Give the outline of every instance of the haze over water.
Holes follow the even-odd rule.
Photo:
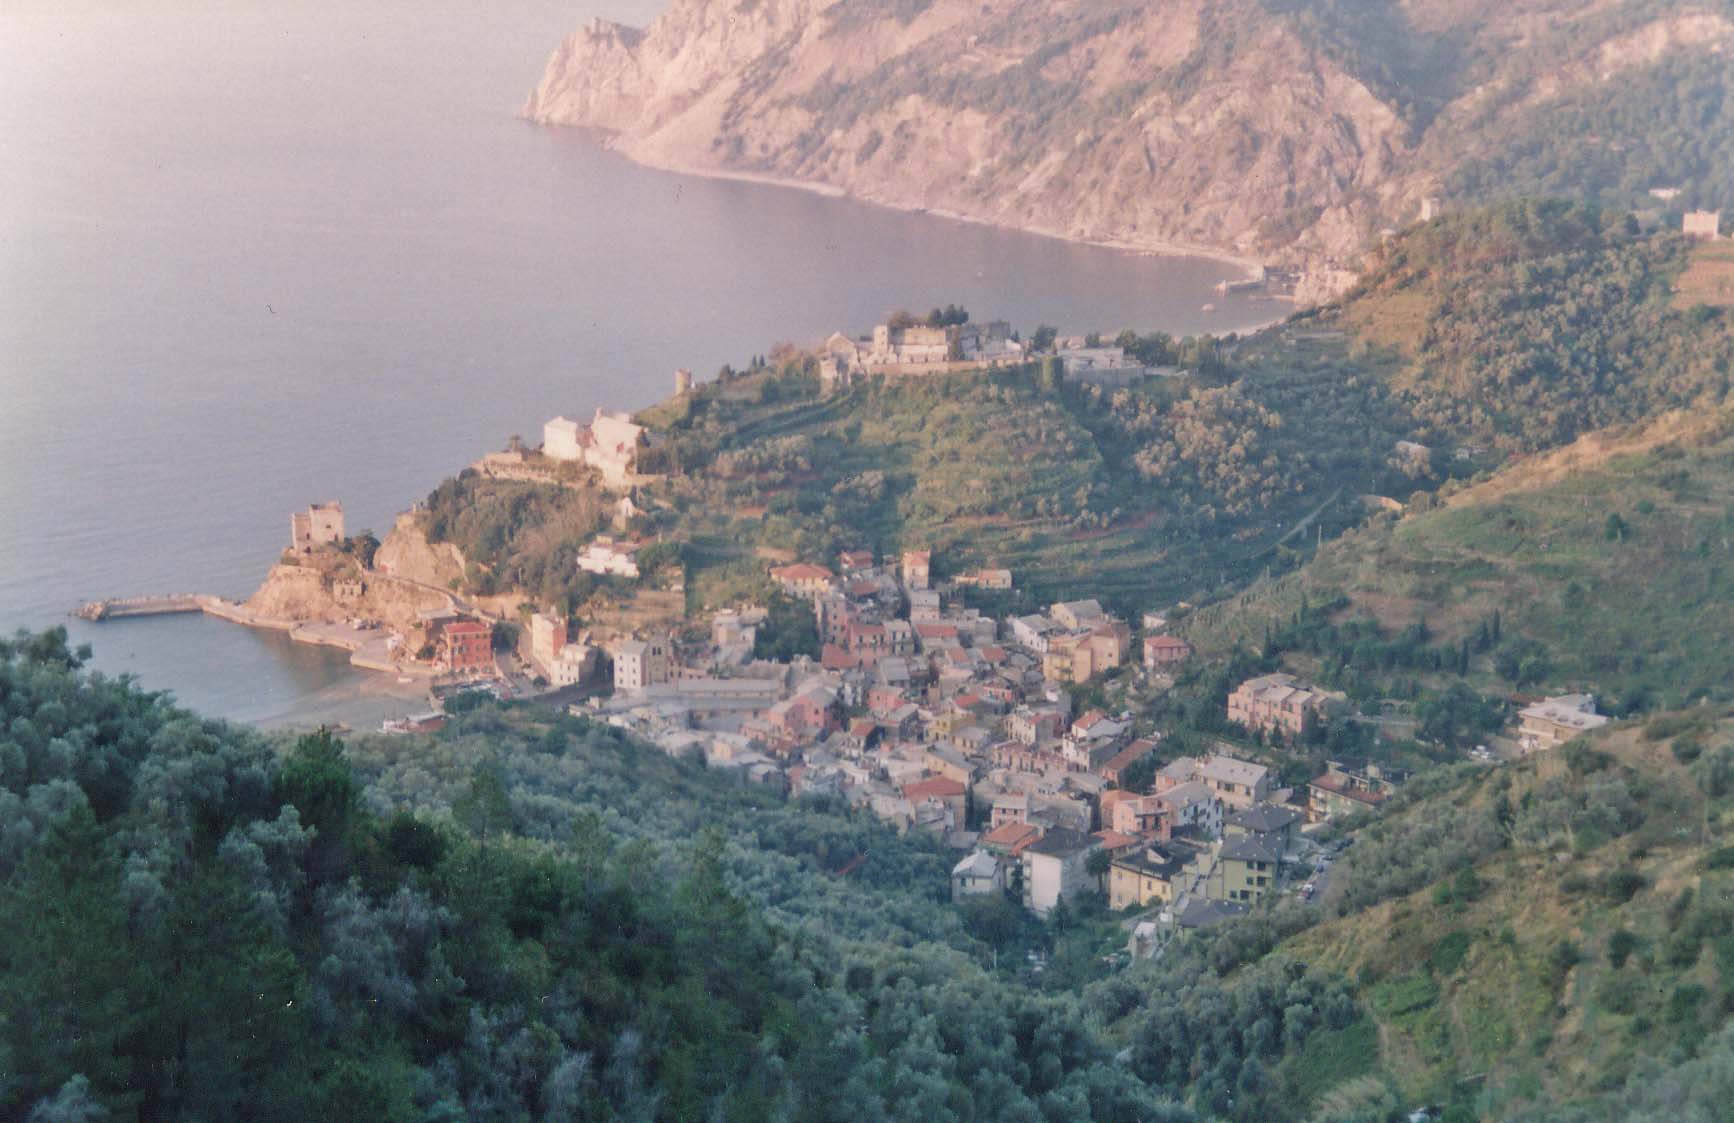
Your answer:
[[[0,631],[56,624],[81,599],[162,592],[249,593],[286,540],[288,512],[315,500],[341,498],[352,529],[388,530],[394,514],[513,432],[534,440],[546,416],[647,405],[668,393],[678,365],[706,375],[788,339],[809,343],[838,328],[864,330],[891,309],[956,302],[1029,331],[1044,321],[1068,330],[1224,331],[1281,314],[1282,306],[1213,296],[1228,267],[1207,260],[1142,257],[767,187],[638,169],[577,132],[528,126],[512,116],[556,43],[593,13],[644,23],[658,4],[467,3],[143,2],[126,6],[52,0],[11,0],[0,8]],[[271,723],[308,713],[368,718],[417,708],[350,674],[345,656],[198,616],[69,627],[107,673],[128,672],[210,714]]]

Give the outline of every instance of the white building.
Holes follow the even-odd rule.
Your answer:
[[[616,692],[640,692],[648,687],[670,681],[668,645],[664,639],[654,638],[647,641],[633,639],[618,643],[612,650],[614,688]]]
[[[545,422],[542,453],[551,459],[563,461],[580,461],[585,457],[581,438],[584,428],[576,421],[560,416]]]
[[[598,661],[596,649],[585,643],[568,643],[563,646],[549,669],[548,677],[551,684],[556,687],[566,687],[576,685],[588,679],[594,672]]]
[[[983,851],[975,851],[958,862],[951,871],[951,885],[953,902],[960,901],[970,896],[998,891],[1003,891],[1005,882],[1002,868],[995,856]]]
[[[548,613],[537,612],[530,617],[531,660],[536,670],[543,676],[552,680],[553,668],[567,642],[567,628],[565,619]]]
[[[609,575],[636,578],[641,574],[636,562],[636,553],[640,548],[638,544],[621,542],[609,536],[599,536],[587,545],[577,558],[578,568],[582,571],[600,575]]]
[[[1720,211],[1692,211],[1686,213],[1683,218],[1682,231],[1689,238],[1714,241],[1720,239]]]
[[[550,459],[566,462],[580,462],[598,469],[608,482],[618,485],[629,484],[636,470],[638,450],[646,443],[646,429],[632,421],[630,414],[598,409],[587,427],[561,415],[545,423],[542,453]]]
[[[1552,697],[1519,711],[1519,743],[1525,753],[1556,747],[1584,733],[1607,724],[1610,718],[1597,714],[1594,696],[1589,694],[1573,694]]]
[[[1092,881],[1086,869],[1087,855],[1100,844],[1096,838],[1079,831],[1055,827],[1023,851],[1025,906],[1044,917],[1063,901],[1068,901],[1090,888]]]

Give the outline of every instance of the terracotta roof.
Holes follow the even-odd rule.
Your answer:
[[[1008,847],[1014,854],[1022,853],[1021,850],[1041,837],[1042,829],[1038,826],[1022,821],[1013,821],[1005,823],[982,836],[980,842],[991,845]]]
[[[828,670],[844,670],[852,668],[858,665],[860,661],[857,656],[836,645],[827,644],[822,648],[821,659],[821,665]]]
[[[1372,806],[1382,803],[1386,798],[1386,794],[1352,787],[1333,777],[1326,775],[1310,780],[1310,787],[1319,789]]]
[[[460,620],[445,625],[442,630],[443,634],[460,636],[491,633],[491,625],[480,621],[466,620]]]
[[[1095,832],[1094,837],[1100,840],[1105,849],[1114,850],[1133,845],[1140,841],[1136,836],[1127,835],[1111,829]]]
[[[774,568],[770,571],[773,579],[780,581],[832,580],[834,576],[831,570],[823,566],[806,563],[798,563],[792,565]]]
[[[913,801],[928,798],[945,798],[964,795],[967,790],[962,783],[945,777],[935,777],[905,785],[903,791],[904,797]]]
[[[1155,741],[1147,739],[1137,739],[1108,761],[1102,768],[1103,775],[1117,775],[1158,747]]]

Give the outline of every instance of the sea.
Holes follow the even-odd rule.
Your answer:
[[[426,708],[420,687],[350,669],[345,654],[195,615],[90,624],[67,616],[84,599],[186,591],[244,598],[287,542],[289,513],[314,501],[341,500],[351,529],[388,530],[397,514],[480,454],[556,415],[645,406],[670,393],[676,367],[705,376],[786,342],[815,343],[834,330],[865,330],[892,310],[954,303],[1025,330],[1223,332],[1281,316],[1282,305],[1212,292],[1235,269],[1210,259],[1132,254],[766,185],[666,173],[635,166],[583,131],[533,126],[514,117],[552,48],[593,14],[644,24],[660,5],[637,0],[571,4],[524,0],[9,0],[0,6],[0,632],[65,624],[104,675],[127,675],[206,714],[273,728],[343,721],[359,728]]]

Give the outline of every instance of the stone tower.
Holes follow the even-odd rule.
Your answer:
[[[683,396],[690,393],[693,387],[693,377],[690,369],[682,368],[675,371],[675,392],[677,396]]]

